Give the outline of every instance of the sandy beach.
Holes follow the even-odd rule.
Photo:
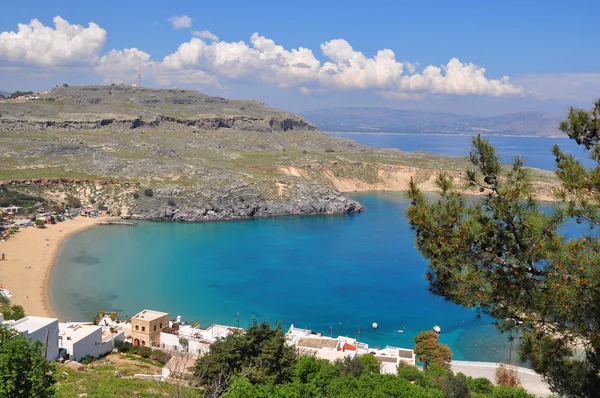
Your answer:
[[[75,219],[62,222],[53,225],[49,225],[43,229],[32,227],[21,228],[19,232],[5,242],[0,241],[0,253],[5,255],[6,261],[0,261],[0,284],[12,294],[11,303],[23,306],[26,314],[36,316],[57,317],[48,300],[47,284],[50,270],[54,262],[54,258],[62,240],[72,234],[90,227],[105,218],[96,218],[76,217]]]

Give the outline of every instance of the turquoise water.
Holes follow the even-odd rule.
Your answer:
[[[361,326],[361,340],[377,346],[392,345],[412,348],[414,335],[437,324],[442,327],[441,340],[452,348],[455,359],[498,361],[507,361],[508,347],[506,337],[498,334],[489,318],[478,319],[475,313],[430,294],[423,276],[427,265],[416,250],[404,214],[408,202],[402,193],[370,193],[353,195],[366,207],[365,213],[335,217],[287,217],[223,223],[191,224],[142,223],[136,228],[96,227],[69,238],[60,251],[51,274],[50,293],[53,304],[64,319],[89,320],[99,310],[116,310],[130,316],[145,308],[167,311],[205,326],[211,323],[235,324],[238,311],[243,326],[254,317],[315,330],[327,334],[356,336]],[[335,134],[377,147],[390,147],[459,156],[468,154],[471,137],[368,134]],[[583,151],[570,140],[509,137],[490,137],[505,161],[518,154],[526,155],[530,166],[554,170],[553,158],[549,151],[554,142],[579,157]],[[572,223],[564,227],[571,233],[578,234],[576,224]],[[371,324],[378,321],[379,329],[373,331]]]
[[[202,325],[213,323],[235,324],[238,311],[243,325],[249,323],[252,317],[315,330],[327,334],[356,336],[361,326],[361,340],[377,346],[392,345],[412,348],[414,335],[437,324],[442,327],[441,340],[451,346],[456,359],[505,361],[509,353],[506,338],[497,334],[489,319],[477,319],[476,314],[430,294],[423,276],[427,265],[413,246],[413,238],[403,216],[409,201],[400,192],[354,195],[367,208],[363,214],[328,217],[289,217],[246,221],[198,224],[142,223],[136,228],[96,227],[71,237],[61,249],[51,275],[51,299],[64,319],[89,320],[99,310],[116,310],[130,316],[145,308],[166,311]],[[371,324],[378,321],[379,329],[373,331]]]

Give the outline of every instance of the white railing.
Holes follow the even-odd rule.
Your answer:
[[[498,368],[501,364],[497,362],[491,362],[469,361],[462,361],[452,360],[451,364],[459,366],[475,367],[494,368]],[[520,367],[512,365],[502,364],[504,365],[509,368],[516,370],[517,372],[539,376],[539,374],[533,370],[528,368]]]

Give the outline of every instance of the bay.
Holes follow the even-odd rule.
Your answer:
[[[404,347],[413,347],[413,338],[420,330],[431,330],[434,324],[442,326],[441,340],[452,348],[456,359],[501,361],[508,358],[507,337],[497,334],[489,318],[477,318],[476,313],[429,294],[424,276],[427,264],[413,245],[413,237],[403,216],[408,203],[403,193],[367,193],[353,196],[367,207],[364,213],[346,216],[289,217],[243,221],[197,224],[154,223],[143,222],[136,228],[96,227],[70,237],[59,251],[50,279],[51,301],[61,317],[73,320],[90,320],[98,310],[115,310],[130,316],[145,308],[170,312],[172,316],[180,315],[189,322],[198,322],[203,326],[213,323],[236,324],[236,313],[240,312],[241,326],[247,325],[253,318],[311,329],[326,334],[356,336],[361,328],[360,340],[375,346],[394,345]],[[378,322],[379,328],[372,330],[372,322]]]
[[[201,224],[142,223],[136,228],[96,227],[70,237],[60,249],[50,276],[50,298],[61,318],[75,320],[89,320],[100,310],[116,310],[128,317],[145,308],[170,312],[172,317],[179,315],[188,322],[198,322],[203,326],[213,323],[236,324],[236,313],[240,314],[240,326],[246,326],[253,318],[311,329],[326,334],[356,336],[374,346],[393,345],[412,348],[414,336],[421,330],[430,330],[435,323],[442,327],[441,341],[451,346],[455,359],[482,361],[506,361],[509,353],[508,337],[496,331],[491,320],[430,294],[424,276],[427,264],[416,249],[404,214],[409,202],[403,193],[360,193],[351,195],[365,206],[365,213],[343,216],[287,217]],[[364,144],[460,156],[468,155],[471,137],[335,133]],[[516,154],[525,154],[531,166],[552,170],[554,166],[550,148],[555,143],[580,157],[582,150],[569,140],[522,137],[489,137],[505,160]],[[567,233],[575,230],[574,223],[565,226]],[[374,321],[380,326],[376,331],[370,327]],[[544,204],[549,211],[552,205]]]

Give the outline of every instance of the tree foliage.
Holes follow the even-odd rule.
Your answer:
[[[432,292],[468,308],[474,308],[495,318],[500,329],[522,336],[519,352],[522,360],[527,361],[542,374],[557,392],[579,397],[595,397],[600,388],[600,242],[591,229],[600,224],[600,191],[599,100],[592,111],[571,109],[567,119],[559,127],[587,149],[597,165],[589,171],[572,156],[564,153],[557,145],[553,149],[562,186],[558,193],[567,205],[550,212],[542,211],[533,197],[529,173],[521,157],[515,157],[512,165],[503,167],[494,149],[487,140],[475,136],[470,156],[471,168],[465,172],[468,185],[479,189],[483,196],[481,200],[468,199],[455,189],[450,178],[444,173],[438,174],[437,183],[442,195],[431,203],[411,181],[409,195],[412,200],[406,215],[416,235],[416,245],[430,264],[426,275]],[[574,216],[579,223],[586,222],[590,228],[580,236],[567,236],[561,228],[570,218]]]
[[[244,333],[237,331],[212,344],[209,354],[199,358],[195,365],[194,373],[197,378],[210,392],[212,396],[219,396],[227,390],[231,378],[236,375],[241,375],[245,377],[252,383],[268,383],[279,384],[289,380],[296,357],[294,348],[286,344],[285,335],[282,328],[279,324],[274,327],[267,322],[258,323],[254,320]]]
[[[32,343],[21,334],[9,329],[4,326],[0,326],[0,396],[10,398],[19,398],[23,397],[40,398],[53,397],[55,392],[54,388],[55,380],[52,374],[54,365],[45,359],[43,345],[38,341]]]
[[[444,368],[433,364],[424,372],[413,366],[405,365],[400,367],[401,371],[398,375],[382,374],[375,372],[367,366],[362,366],[362,372],[354,372],[361,366],[351,366],[352,372],[347,371],[349,362],[356,364],[362,363],[362,357],[356,357],[350,360],[331,363],[325,360],[319,360],[311,356],[300,356],[293,367],[290,381],[280,384],[266,383],[253,383],[245,377],[234,376],[229,389],[222,397],[231,398],[261,397],[270,398],[288,397],[337,398],[391,397],[420,398],[466,398],[471,396],[479,398],[534,398],[522,389],[496,388],[486,379],[473,379],[460,373],[456,375]]]
[[[423,331],[414,337],[415,346],[414,351],[418,361],[424,362],[426,367],[432,363],[436,364],[445,368],[449,368],[452,357],[452,353],[449,347],[446,345],[439,343],[439,335],[433,331]]]

